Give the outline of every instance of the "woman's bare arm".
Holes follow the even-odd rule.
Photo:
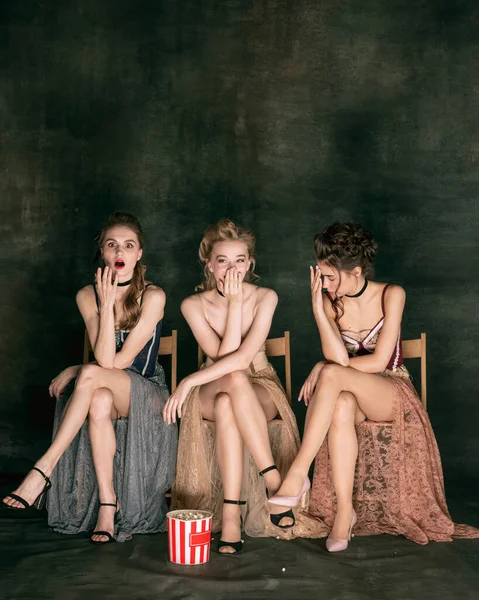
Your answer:
[[[337,325],[334,318],[334,312],[329,298],[325,297],[323,299],[324,307],[322,311],[314,311],[315,318],[319,331],[322,351],[324,356],[327,361],[336,363],[344,366],[348,366],[350,360],[342,339]]]
[[[140,318],[137,324],[130,332],[120,351],[115,354],[113,367],[119,369],[124,369],[131,366],[135,358],[151,337],[159,321],[163,318],[166,301],[166,295],[162,288],[150,286],[144,293],[141,314]]]
[[[320,336],[323,354],[326,360],[345,366],[349,365],[349,359],[347,351],[342,340],[337,326],[334,320],[334,313],[332,309],[331,301],[326,294],[322,294],[322,287],[321,270],[317,265],[314,269],[310,266],[310,277],[313,312]]]
[[[84,320],[92,347],[99,366],[106,368],[113,368],[124,369],[131,366],[135,358],[150,338],[159,320],[163,318],[166,299],[164,291],[160,288],[151,286],[144,292],[144,296],[141,315],[139,322],[130,332],[121,350],[117,354],[115,343],[115,334],[113,311],[112,315],[113,323],[110,322],[109,314],[105,309],[105,315],[98,311],[92,286],[88,286],[77,293],[77,303]],[[102,330],[102,317],[104,326]]]
[[[253,360],[255,356],[264,344],[270,331],[272,320],[278,301],[276,293],[272,290],[266,290],[258,303],[256,314],[252,325],[247,335],[238,350],[220,359],[212,365],[187,377],[191,387],[205,384],[218,379],[225,375],[237,371],[246,370]],[[201,347],[207,352],[206,348],[201,344],[209,341],[201,338],[196,340],[199,342]],[[193,325],[192,329],[194,334],[198,329],[198,325]]]

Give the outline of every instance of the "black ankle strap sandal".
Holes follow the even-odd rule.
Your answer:
[[[292,528],[295,524],[295,517],[292,509],[288,509],[287,511],[277,514],[270,514],[270,519],[273,525],[280,528],[285,529]],[[275,470],[279,470],[276,465],[272,465],[259,472],[259,475],[262,477],[270,471]],[[281,525],[280,523],[283,518],[290,518],[293,522],[289,525]],[[267,487],[266,492],[267,497],[269,497]]]
[[[95,544],[102,544],[115,543],[116,539],[107,531],[98,530],[92,532],[90,539],[91,542]],[[104,503],[100,502],[98,506],[111,506],[116,508],[114,519],[114,523],[116,523],[117,517],[119,510],[118,506],[118,502],[112,503]],[[108,538],[107,540],[93,540],[92,537],[96,535],[97,536],[104,536]]]
[[[224,555],[233,555],[238,553],[242,551],[243,543],[242,539],[236,542],[228,542],[220,539],[217,547],[219,554]],[[240,505],[238,506],[246,505],[246,501],[224,499],[223,503],[227,504]],[[219,550],[224,547],[231,547],[235,552],[219,552]],[[243,525],[243,520],[240,516],[241,530]]]
[[[52,484],[50,478],[46,476],[44,472],[36,467],[30,469],[36,471],[41,474],[45,481],[45,484],[43,489],[31,505],[23,498],[17,494],[11,493],[7,496],[23,505],[23,508],[16,507],[6,504],[7,508],[15,510],[24,510],[32,507],[39,510],[42,510],[45,504],[46,499],[46,495]]]

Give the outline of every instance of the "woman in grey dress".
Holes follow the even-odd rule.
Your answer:
[[[2,500],[11,508],[23,510],[32,506],[41,508],[49,491],[47,503],[49,524],[59,532],[71,534],[95,529],[90,539],[96,543],[123,541],[135,533],[151,533],[162,531],[167,508],[164,493],[172,484],[176,462],[177,430],[163,421],[162,410],[169,396],[162,369],[157,360],[165,302],[164,290],[144,280],[145,267],[141,264],[143,249],[143,234],[138,220],[130,213],[114,213],[98,236],[98,251],[106,266],[97,270],[95,284],[84,287],[77,293],[77,304],[84,320],[95,356],[95,363],[66,368],[50,384],[50,394],[58,399],[55,417],[53,443],[16,490]],[[74,378],[75,383],[72,395],[62,393]]]

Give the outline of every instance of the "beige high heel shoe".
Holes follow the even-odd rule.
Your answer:
[[[344,540],[335,540],[329,536],[326,541],[326,547],[329,552],[338,552],[346,550],[351,539],[352,535],[352,528],[356,525],[357,521],[357,515],[353,508],[353,514],[348,534],[348,538]]]

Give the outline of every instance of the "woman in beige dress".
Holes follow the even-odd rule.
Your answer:
[[[219,553],[237,553],[242,549],[241,534],[243,515],[245,530],[251,536],[265,535],[265,524],[269,515],[266,493],[275,494],[299,447],[299,437],[295,419],[277,375],[265,356],[265,346],[278,300],[275,291],[254,285],[255,239],[252,231],[239,228],[229,220],[224,219],[206,229],[198,254],[204,266],[204,279],[199,293],[184,299],[181,309],[199,345],[208,358],[200,370],[183,379],[165,407],[163,416],[167,422],[175,422],[177,414],[181,419],[176,481],[173,488],[173,508],[208,509],[214,512],[213,530],[222,530]],[[280,527],[291,527],[294,518],[291,511],[273,507],[270,516],[273,523]],[[215,422],[214,428],[207,422]]]

